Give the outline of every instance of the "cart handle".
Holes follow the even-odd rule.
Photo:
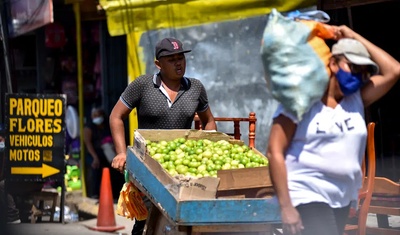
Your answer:
[[[127,170],[124,170],[124,178],[126,183],[130,182],[129,181],[129,175]]]

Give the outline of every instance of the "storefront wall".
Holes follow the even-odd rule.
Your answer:
[[[12,93],[51,94],[67,94],[67,104],[75,107],[79,112],[78,86],[77,29],[76,19],[72,5],[58,1],[54,6],[54,22],[17,36],[9,36],[9,43]],[[91,108],[95,106],[101,106],[109,113],[127,84],[126,47],[126,35],[111,37],[108,32],[105,18],[92,18],[82,17],[80,38],[82,45],[81,50],[83,86],[83,116],[84,122],[90,118]],[[73,156],[80,153],[79,138],[65,148],[66,154]],[[2,99],[1,103],[3,108],[5,90],[6,81],[4,74],[1,74],[1,89]],[[2,109],[0,124],[4,121],[4,114]],[[118,190],[123,186],[117,184]],[[5,61],[1,61],[2,67]],[[78,164],[72,162],[66,164]]]
[[[9,39],[12,78],[13,82],[13,93],[62,93],[62,81],[70,79],[77,80],[77,67],[76,28],[72,6],[67,4],[59,4],[54,6],[54,21],[52,24],[63,30],[62,34],[55,35],[55,30],[49,29],[48,25]],[[111,110],[112,106],[127,83],[126,66],[126,36],[111,37],[108,32],[105,19],[104,19],[86,20],[82,21],[81,39],[82,41],[82,56],[84,87],[85,106],[89,109],[94,105],[102,105],[107,111]],[[58,35],[65,35],[64,43],[49,43],[48,41],[60,36]],[[110,83],[109,76],[112,76]],[[108,97],[105,101],[103,97]]]
[[[135,42],[140,43],[134,33],[129,35],[130,42],[127,42],[126,35],[111,36],[107,27],[106,18],[82,21],[83,35],[82,40],[84,49],[83,54],[84,71],[87,87],[85,91],[88,98],[97,98],[91,100],[87,98],[85,105],[87,111],[96,102],[102,104],[109,112],[128,82],[135,77],[136,73],[148,71],[145,66],[129,74],[127,66],[127,58],[135,45],[126,46]],[[76,56],[74,14],[71,5],[59,4],[54,9],[54,22],[58,22],[65,27],[67,42],[64,48],[47,48],[45,43],[46,35],[44,27],[10,40],[10,45],[12,49],[13,64],[14,92],[39,93],[60,93],[65,70],[62,62],[69,55]],[[393,55],[396,59],[400,60],[400,52],[398,48],[398,37],[393,32],[397,29],[385,31],[388,27],[399,24],[397,16],[400,6],[398,1],[381,0],[375,1],[318,1],[318,6],[331,16],[331,24],[342,24],[351,25],[357,31]],[[377,174],[396,180],[400,178],[400,162],[399,158],[400,124],[395,120],[398,120],[395,103],[398,99],[399,86],[397,83],[394,89],[367,110],[368,119],[377,123],[376,139],[377,143],[378,168]],[[96,56],[99,52],[101,68],[95,72]],[[4,79],[2,80],[2,94],[5,90]],[[99,84],[96,76],[101,74],[101,81]],[[95,38],[92,31],[97,32]]]

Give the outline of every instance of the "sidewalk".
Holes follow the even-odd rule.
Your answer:
[[[102,235],[111,234],[126,235],[130,235],[134,222],[121,216],[117,215],[115,218],[117,226],[124,226],[124,228],[120,230],[113,232],[105,232],[92,230],[87,227],[95,227],[97,223],[97,218],[81,221],[80,222],[66,223],[65,224],[54,222],[55,223],[46,222],[36,223],[34,224],[28,223],[12,224],[8,226],[8,233],[4,233],[4,235],[56,235],[95,235],[104,234]]]
[[[0,228],[0,235],[40,235],[45,234],[52,235],[56,234],[65,235],[80,235],[113,234],[130,235],[134,222],[134,221],[118,215],[115,212],[115,216],[116,227],[124,227],[113,232],[107,232],[92,230],[97,227],[98,204],[98,200],[89,198],[83,197],[81,192],[78,190],[76,191],[68,192],[65,196],[65,204],[64,206],[68,208],[70,212],[74,211],[80,214],[80,221],[75,222],[72,218],[70,213],[64,210],[64,223],[59,222],[59,208],[53,220],[57,222],[49,222],[49,215],[44,215],[41,222],[37,222],[33,224],[28,222],[25,222],[17,224],[9,224],[5,233]],[[114,206],[115,210],[117,206],[115,202]],[[56,204],[60,205],[60,201]]]

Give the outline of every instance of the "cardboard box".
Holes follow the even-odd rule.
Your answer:
[[[145,140],[156,141],[170,141],[179,138],[192,139],[196,140],[203,139],[208,139],[214,141],[225,140],[233,144],[244,145],[243,141],[233,139],[231,136],[220,132],[196,130],[145,130],[140,129],[135,131],[135,135],[133,151],[165,187],[179,200],[208,199],[223,197],[236,197],[249,198],[264,197],[266,192],[271,196],[272,185],[269,174],[268,167],[247,168],[226,170],[219,170],[217,174],[218,178],[212,177],[193,178],[183,177],[179,180],[173,177],[155,160],[148,154]],[[265,158],[265,156],[255,149],[252,150]]]
[[[226,197],[253,198],[257,198],[268,197],[273,195],[273,190],[269,172],[269,167],[265,166],[263,167],[248,168],[225,170],[219,170],[217,173],[218,178],[220,179],[220,183],[218,187],[217,194],[217,198]],[[266,157],[256,149],[253,148],[253,151],[259,155]]]
[[[157,178],[174,196],[178,200],[209,199],[215,199],[218,185],[219,183],[219,178],[211,177],[194,178],[186,177],[177,178],[173,177],[155,160],[149,155],[146,146],[145,140],[155,141],[159,141],[163,140],[168,141],[183,137],[186,139],[207,139],[215,141],[224,139],[225,140],[232,139],[228,135],[218,132],[213,132],[194,130],[142,130],[140,129],[135,131],[135,135],[133,151]]]
[[[220,191],[238,189],[244,189],[264,187],[268,187],[272,186],[269,175],[268,167],[257,167],[253,168],[234,169],[226,170],[219,170],[217,173],[218,178],[220,178],[220,183],[218,187],[219,192]]]

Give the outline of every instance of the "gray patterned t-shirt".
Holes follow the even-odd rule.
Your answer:
[[[164,94],[160,88],[161,84],[161,77],[157,74],[155,75],[144,75],[140,76],[130,83],[122,94],[120,100],[130,109],[137,108],[138,124],[138,129],[189,129],[191,128],[195,112],[204,112],[208,107],[208,100],[205,88],[201,82],[197,79],[184,77],[181,82],[181,88],[179,91],[177,96],[171,106],[168,105],[168,97]]]

